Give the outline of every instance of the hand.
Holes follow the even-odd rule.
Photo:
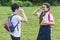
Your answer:
[[[22,13],[25,11],[21,8],[19,8],[19,11]]]
[[[44,16],[42,22],[44,24],[49,24],[49,22],[46,16]]]
[[[48,21],[47,17],[45,16],[44,15],[43,20]]]
[[[39,6],[38,9],[42,9],[42,6]]]

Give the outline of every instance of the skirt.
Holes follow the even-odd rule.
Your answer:
[[[40,25],[40,27],[38,35],[37,40],[51,40],[51,34],[50,36],[51,32],[50,25]]]

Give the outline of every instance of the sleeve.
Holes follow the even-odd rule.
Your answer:
[[[39,17],[41,14],[41,12],[37,12],[36,15]]]
[[[21,16],[17,16],[17,20],[20,21],[22,21],[22,17]]]
[[[50,21],[54,21],[53,15],[51,13],[50,16]]]

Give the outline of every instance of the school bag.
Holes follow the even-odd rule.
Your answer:
[[[13,16],[17,15],[16,14],[12,14],[14,15],[9,16],[7,22],[4,24],[4,28],[8,31],[12,33],[13,33],[16,27],[17,27],[17,31],[18,29],[19,20],[18,22],[14,27],[13,23],[11,21]]]
[[[48,14],[48,19],[50,23],[50,13],[50,11]],[[52,28],[52,25],[50,24],[50,28]]]

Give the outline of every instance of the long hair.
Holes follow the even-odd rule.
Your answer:
[[[43,15],[44,17],[46,13],[47,12],[50,10],[50,4],[48,3],[43,3],[44,6],[45,4],[48,9],[49,10],[45,12],[44,13],[42,12],[39,18],[39,25],[42,21],[43,19]]]

